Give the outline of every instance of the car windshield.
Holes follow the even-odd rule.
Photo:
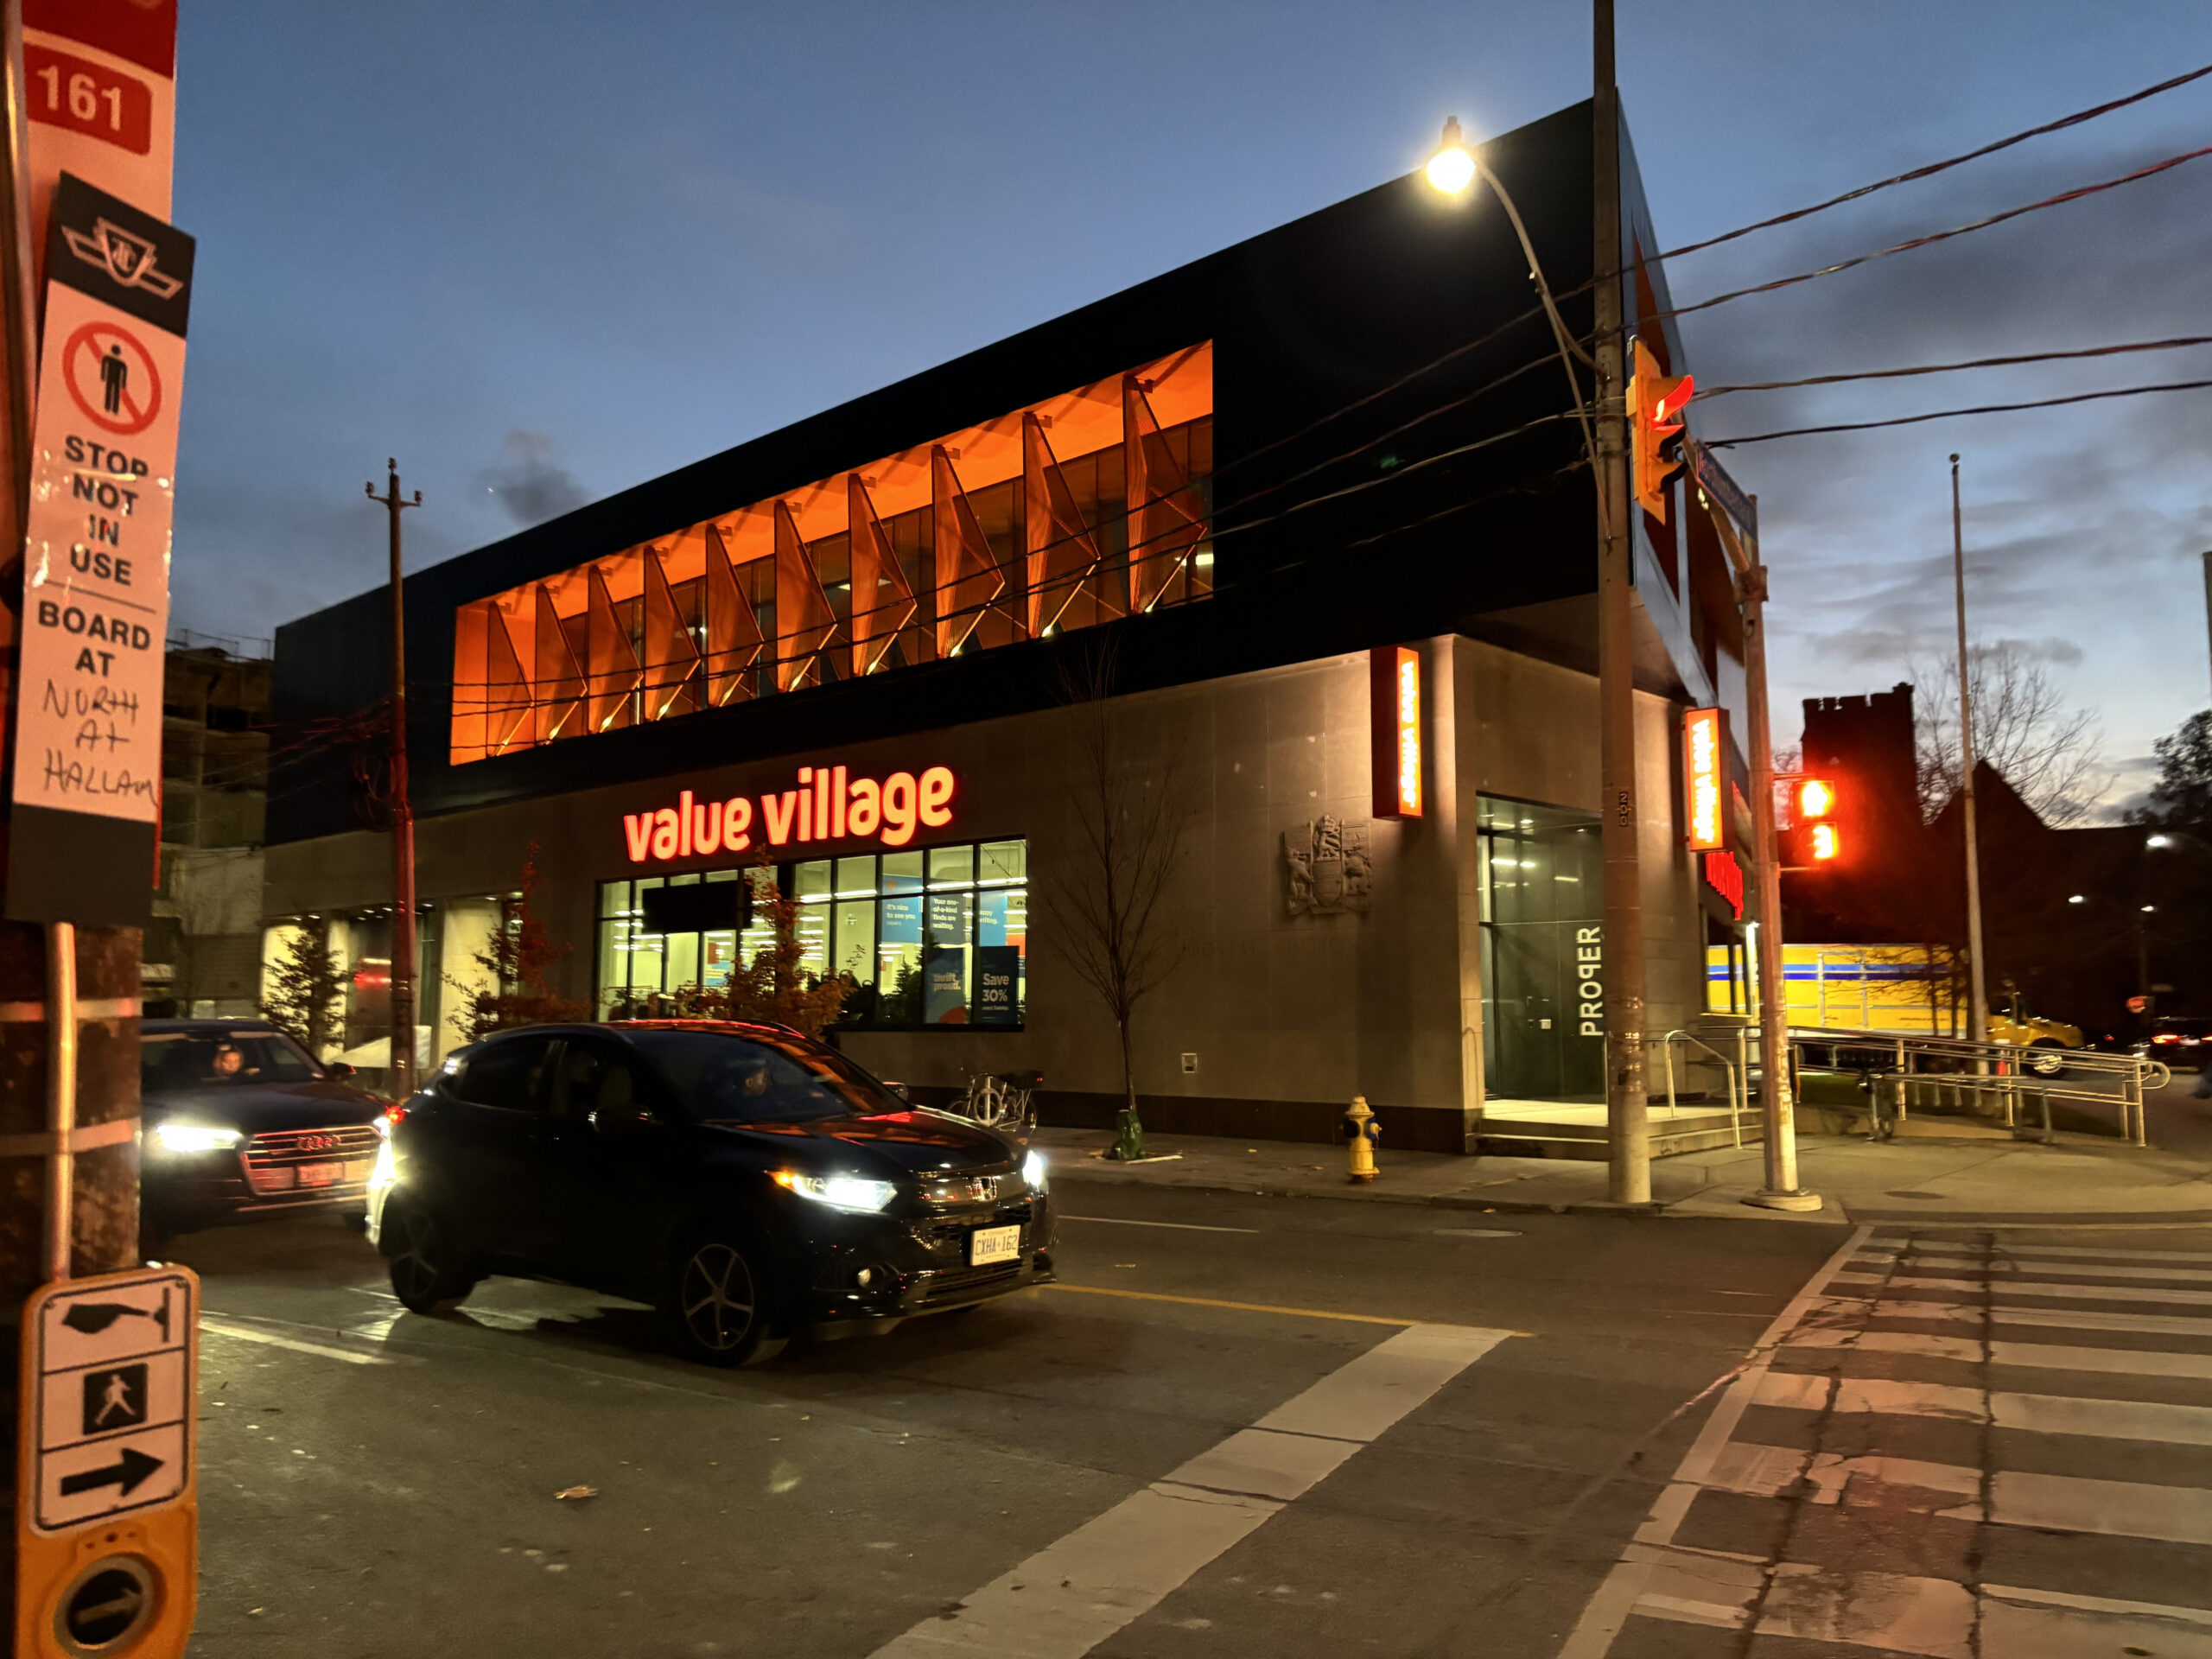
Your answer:
[[[788,1122],[874,1115],[906,1109],[880,1083],[830,1051],[765,1034],[747,1035],[704,1031],[665,1030],[631,1032],[631,1039],[665,1075],[683,1110],[696,1121],[712,1122]]]
[[[288,1037],[268,1032],[175,1032],[146,1033],[142,1037],[140,1052],[142,1096],[190,1089],[302,1083],[320,1077],[320,1070]]]

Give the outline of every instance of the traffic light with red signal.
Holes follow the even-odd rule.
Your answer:
[[[1654,355],[1640,339],[1631,341],[1632,369],[1627,396],[1634,498],[1644,511],[1663,523],[1667,518],[1668,480],[1681,465],[1678,452],[1671,457],[1666,450],[1683,429],[1679,416],[1694,392],[1693,376],[1662,376]]]
[[[1783,863],[1787,867],[1816,867],[1832,863],[1843,855],[1844,842],[1839,819],[1840,796],[1837,783],[1832,779],[1802,776],[1791,780],[1789,791],[1790,824],[1784,838]]]

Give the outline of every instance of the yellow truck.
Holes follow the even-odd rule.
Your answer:
[[[1965,1001],[1951,952],[1942,946],[1787,944],[1783,951],[1784,997],[1789,1026],[1796,1028],[1825,1028],[1955,1037],[1966,1035]],[[2084,1033],[2076,1027],[2035,1015],[2015,992],[2006,991],[1991,998],[1990,1040],[2043,1051],[2026,1058],[2027,1069],[2046,1076],[2063,1066],[2062,1051],[2083,1047]],[[1741,957],[1732,965],[1728,947],[1713,946],[1707,951],[1707,1007],[1715,1012],[1749,1012]]]

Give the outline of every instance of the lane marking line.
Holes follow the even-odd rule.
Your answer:
[[[391,1356],[362,1352],[254,1328],[232,1320],[203,1313],[200,1324],[203,1332],[237,1338],[361,1365],[382,1365],[396,1363]]]
[[[1286,1316],[1406,1327],[1421,1325],[1423,1321],[1405,1318],[1371,1315],[1149,1292],[1129,1289],[1055,1282],[1038,1287],[1046,1290]]]
[[[1874,1231],[1872,1225],[1860,1225],[1813,1274],[1771,1322],[1714,1407],[1713,1413],[1630,1544],[1592,1596],[1559,1654],[1559,1659],[1603,1659],[1643,1595],[1696,1496],[1709,1484],[1719,1457],[1763,1385],[1782,1340],[1800,1324]]]
[[[1257,1236],[1262,1230],[1191,1224],[1183,1224],[1082,1215],[1056,1212],[1055,1221],[1077,1221],[1103,1224],[1125,1225],[1161,1229]]]
[[[949,1613],[925,1620],[877,1649],[871,1659],[1078,1659],[1153,1608],[1420,1406],[1513,1332],[1447,1325],[1412,1325],[1330,1373],[1251,1427],[1242,1430],[1058,1540],[953,1605]],[[1290,1427],[1309,1421],[1330,1421],[1333,1437],[1320,1439]]]

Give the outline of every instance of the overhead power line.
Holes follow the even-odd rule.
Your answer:
[[[2212,378],[2119,388],[2011,403],[1980,405],[1879,420],[1826,424],[1701,442],[1703,448],[1719,449],[1799,436],[1859,431],[1908,425],[1966,416],[2044,409],[2129,397],[2212,388]]]
[[[1692,402],[1700,404],[1724,395],[1749,391],[1765,391],[2057,361],[2080,359],[2212,345],[2212,334],[2074,349],[1988,357],[1949,363],[1821,375],[1786,380],[1719,385],[1697,391]]]
[[[2212,65],[2207,65],[2131,94],[2011,135],[1961,154],[1858,188],[1808,207],[1792,210],[1716,236],[1648,257],[1646,263],[1657,263],[1701,251],[1764,230],[1795,222],[1898,185],[1917,181],[2040,137],[2075,126],[2212,75]]]
[[[1695,314],[1745,297],[1767,293],[1861,266],[1877,259],[1933,245],[1971,232],[1999,225],[2036,211],[2077,200],[2164,173],[2192,160],[2212,154],[2212,146],[2206,146],[2165,158],[2115,178],[2070,190],[1946,230],[1928,234],[1808,271],[1727,292],[1693,304],[1656,312],[1637,320],[1637,323]]]

